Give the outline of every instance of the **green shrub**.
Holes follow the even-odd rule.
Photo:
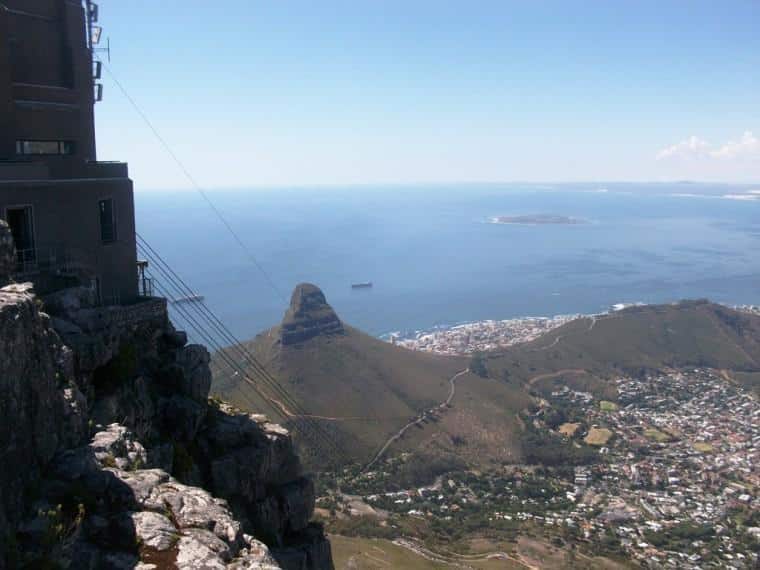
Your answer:
[[[486,366],[484,357],[481,352],[476,352],[472,355],[469,366],[469,371],[483,378],[488,377],[488,370]]]

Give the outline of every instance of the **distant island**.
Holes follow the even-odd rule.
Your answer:
[[[584,220],[567,216],[551,215],[543,215],[503,216],[497,216],[489,218],[489,223],[498,224],[543,225],[575,225],[588,223]]]

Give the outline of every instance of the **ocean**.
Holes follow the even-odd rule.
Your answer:
[[[317,284],[344,321],[376,336],[488,319],[600,312],[617,303],[662,303],[687,298],[706,298],[727,304],[760,304],[760,193],[758,187],[686,184],[510,184],[326,187],[208,191],[209,197],[226,218],[267,276],[255,265],[196,191],[136,191],[137,231],[205,301],[239,339],[248,339],[280,321],[293,287],[302,281]],[[556,216],[582,220],[580,224],[488,224],[495,216]],[[371,289],[351,289],[351,283],[372,281]]]

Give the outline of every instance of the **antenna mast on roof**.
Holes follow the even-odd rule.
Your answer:
[[[91,0],[84,0],[86,21],[87,23],[87,44],[92,54],[93,66],[94,92],[94,101],[97,102],[101,101],[103,97],[103,84],[98,82],[102,75],[102,63],[95,56],[96,53],[105,53],[110,64],[110,38],[106,38],[106,47],[98,47],[101,41],[102,31],[102,27],[98,25],[99,15],[99,6]]]

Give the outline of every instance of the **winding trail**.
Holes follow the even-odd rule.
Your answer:
[[[558,335],[551,344],[541,347],[532,348],[531,351],[537,352],[550,349],[554,347],[562,341],[563,335]],[[588,315],[590,316],[581,317],[581,319],[588,319],[591,321],[589,327],[586,332],[587,333],[591,332],[594,328],[598,321],[604,317],[593,315]],[[550,331],[545,334],[548,334],[552,331]]]
[[[523,560],[501,551],[486,553],[467,555],[457,554],[449,551],[445,553],[441,553],[435,552],[424,546],[419,541],[409,538],[402,538],[391,541],[394,545],[402,547],[430,561],[438,563],[465,569],[473,569],[467,563],[483,562],[490,560],[508,560],[521,566],[529,570],[540,570],[539,568],[528,564]]]
[[[270,402],[274,403],[285,417],[292,418],[308,418],[329,421],[379,421],[378,418],[373,418],[357,416],[338,417],[326,416],[311,414],[298,414],[294,413],[281,401],[270,397]]]
[[[427,415],[436,411],[441,411],[450,405],[456,393],[456,380],[460,377],[468,373],[470,369],[465,369],[458,372],[449,379],[450,387],[450,391],[448,397],[442,402],[436,406],[422,412],[416,417],[405,425],[397,432],[389,438],[369,463],[365,466],[364,471],[369,470],[384,454],[393,443],[402,437],[407,430],[416,425],[421,424],[424,419]]]
[[[531,349],[532,351],[536,352],[550,349],[557,345],[561,340],[562,339],[562,335],[558,335],[553,342],[549,345],[543,347],[539,347]]]

